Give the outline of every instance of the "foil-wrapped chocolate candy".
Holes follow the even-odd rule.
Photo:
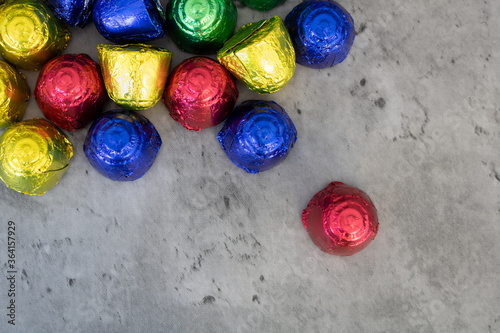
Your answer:
[[[285,2],[285,0],[241,0],[242,3],[249,8],[261,11],[268,11]]]
[[[95,0],[93,12],[93,17],[94,25],[102,36],[111,41],[117,43],[138,43],[145,42],[164,37],[165,35],[164,27],[166,17],[159,0]]]
[[[292,77],[295,71],[295,52],[289,35],[281,18],[277,16],[272,18],[254,23],[250,23],[242,27],[226,42],[217,55],[219,62],[231,72],[237,79],[241,81],[250,89],[261,94],[267,94],[275,92],[283,88],[289,81]]]
[[[148,45],[141,44],[119,45],[110,45],[100,44],[98,48],[101,69],[106,89],[111,100],[121,107],[132,110],[143,110],[154,106],[160,99],[165,88],[168,74],[172,57],[172,53],[165,49]]]
[[[6,61],[21,68],[31,70],[39,70],[47,61],[61,53],[66,47],[70,38],[70,33],[63,22],[57,18],[45,4],[40,1],[30,0],[11,0],[0,6],[0,53]]]
[[[276,103],[271,101],[267,101],[249,100],[244,102],[235,108],[226,121],[217,138],[226,154],[233,163],[244,170],[249,173],[256,173],[267,170],[275,166],[284,160],[298,138],[294,124],[284,109]]]
[[[86,54],[72,55],[69,54],[56,57],[46,63],[39,74],[37,83],[34,92],[34,96],[39,106],[45,117],[53,122],[58,126],[65,130],[71,131],[81,129],[96,118],[107,100],[107,96],[100,70],[99,65],[95,62]]]
[[[234,108],[238,96],[238,92],[234,78],[226,69],[214,60],[204,57],[191,57],[180,64],[170,73],[163,96],[163,100],[173,119],[189,130],[193,130],[198,131],[202,129],[212,127],[221,123]]]
[[[162,143],[160,136],[153,125],[148,119],[141,115],[132,111],[122,110],[113,110],[101,114],[94,122],[90,128],[86,137],[84,145],[84,152],[92,166],[101,174],[106,177],[116,181],[133,181],[143,176],[150,168],[155,160]]]
[[[336,255],[345,256],[349,256],[357,253],[367,247],[377,234],[379,225],[376,208],[367,194],[359,189],[346,185],[340,182],[332,182],[327,187],[315,194],[307,206],[303,211],[302,218],[303,223],[313,242],[324,252]]]
[[[45,0],[46,2],[53,11],[57,17],[73,27],[77,26],[82,28],[86,26],[91,19],[94,0]]]
[[[45,119],[36,118],[19,122],[8,127],[0,138],[0,177],[7,187],[19,192],[31,195],[42,195],[57,184],[69,168],[69,162],[73,154],[73,148],[71,143],[62,131]]]
[[[0,60],[0,130],[12,124],[21,120],[24,114],[30,95],[30,90],[26,78],[23,74],[7,63]]]
[[[97,116],[107,99],[107,96],[100,71],[99,65],[95,62],[86,54],[74,55],[69,54],[56,57],[49,61],[41,70],[34,92],[34,96],[40,108],[46,117],[60,127],[66,130],[76,130],[84,127]]]
[[[348,11],[335,1],[329,0],[306,0],[295,7],[287,16],[285,20],[285,24],[289,32],[295,48],[297,63],[312,68],[322,68],[331,67],[343,61],[347,56],[353,43],[355,36],[354,22]]]
[[[232,0],[170,0],[166,7],[167,17],[167,30],[169,35],[181,50],[191,53],[202,54],[216,53],[229,38],[233,33],[236,25],[237,15],[237,9]]]

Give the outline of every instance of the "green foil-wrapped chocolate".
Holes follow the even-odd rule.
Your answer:
[[[143,110],[152,107],[159,101],[165,88],[167,78],[172,57],[172,53],[165,49],[144,44],[110,45],[101,44],[97,46],[104,83],[109,96],[116,104],[124,108],[132,110]]]
[[[0,53],[5,60],[21,68],[31,70],[37,70],[42,68],[45,62],[61,53],[66,47],[70,38],[70,33],[62,21],[56,18],[55,16],[42,1],[28,0],[11,0],[0,6]]]
[[[286,0],[241,0],[242,3],[248,7],[256,10],[263,11],[268,11],[272,9],[285,1]]]
[[[269,19],[245,25],[238,30],[223,46],[219,51],[217,55],[219,62],[231,72],[237,79],[241,81],[250,89],[261,94],[266,94],[275,92],[283,88],[293,76],[296,67],[295,58],[295,52],[289,35],[281,18],[277,16]]]
[[[167,30],[170,36],[180,49],[186,52],[200,54],[216,53],[229,38],[233,33],[236,25],[237,15],[237,9],[232,0],[171,0],[167,5]]]
[[[25,76],[7,63],[0,60],[0,130],[12,124],[21,120],[24,114],[30,95],[30,90]]]
[[[0,177],[7,187],[19,192],[31,195],[42,195],[57,184],[69,168],[69,162],[73,154],[72,144],[64,133],[51,123],[44,119],[37,118],[19,122],[8,127],[0,138]]]

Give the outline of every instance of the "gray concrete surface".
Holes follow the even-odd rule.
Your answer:
[[[341,1],[352,14],[358,31],[351,53],[343,63],[331,69],[314,70],[299,66],[287,88],[269,96],[259,96],[240,85],[240,101],[259,98],[274,100],[287,109],[298,130],[298,141],[287,160],[276,168],[257,175],[246,174],[227,159],[215,138],[220,126],[197,133],[187,131],[170,118],[162,102],[142,113],[154,123],[164,142],[154,166],[143,178],[131,183],[114,182],[99,175],[86,160],[82,148],[86,130],[68,134],[76,150],[71,167],[59,185],[41,197],[25,196],[0,185],[0,332],[500,332],[500,179],[499,0]],[[310,240],[301,222],[301,212],[313,194],[335,180],[359,187],[369,194],[379,210],[380,233],[366,250],[346,259],[322,253]],[[16,223],[16,326],[8,325],[7,221]],[[91,25],[82,30],[76,28],[66,53],[87,53],[97,61],[96,44],[106,42]],[[285,16],[299,1],[292,0],[265,14],[239,6],[239,25],[275,15]],[[180,52],[168,38],[151,43],[174,51],[174,66],[190,55]],[[24,119],[42,116],[33,98]],[[26,72],[33,89],[38,73]],[[116,108],[110,101],[105,109]]]

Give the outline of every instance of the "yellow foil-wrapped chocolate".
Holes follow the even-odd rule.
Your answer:
[[[28,0],[11,0],[0,6],[0,53],[5,60],[21,68],[31,70],[37,70],[42,68],[45,62],[61,53],[66,47],[70,38],[70,33],[62,21],[56,18],[55,16],[42,1]]]
[[[140,44],[118,45],[106,45],[100,44],[98,48],[101,69],[106,89],[111,100],[112,100],[121,107],[132,110],[143,110],[154,106],[161,97],[165,87],[172,57],[172,53],[165,49],[148,45]]]
[[[0,60],[0,130],[12,124],[21,120],[24,114],[30,95],[30,90],[26,79],[24,75],[16,70],[16,69],[5,62]]]
[[[31,195],[39,195],[43,194],[56,185],[69,168],[69,161],[73,154],[72,144],[64,133],[51,123],[44,119],[37,118],[16,123],[7,128],[0,138],[0,177],[7,187],[19,192]]]
[[[234,76],[245,84],[248,88],[261,94],[266,94],[275,92],[283,88],[293,76],[296,67],[295,60],[295,52],[289,35],[281,18],[277,16],[269,19],[245,25],[238,30],[223,46],[219,51],[217,55],[219,62],[231,72]]]

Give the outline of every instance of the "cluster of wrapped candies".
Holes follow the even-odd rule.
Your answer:
[[[284,109],[275,102],[256,100],[246,101],[235,107],[238,94],[235,78],[258,94],[270,94],[285,87],[294,74],[296,63],[313,68],[331,67],[345,60],[354,40],[354,25],[351,15],[339,4],[331,0],[306,0],[295,7],[284,20],[277,16],[245,25],[235,32],[237,13],[233,0],[169,0],[165,12],[157,0],[0,0],[0,53],[6,62],[0,60],[0,128],[6,128],[0,139],[0,177],[9,188],[31,195],[41,195],[57,184],[68,168],[73,152],[72,145],[62,130],[71,131],[82,129],[92,122],[84,143],[84,151],[90,163],[99,173],[113,180],[132,181],[144,175],[154,162],[162,142],[153,124],[138,112],[154,106],[161,98],[173,119],[189,130],[199,131],[225,122],[217,137],[223,149],[234,164],[250,173],[257,173],[271,168],[283,160],[295,143],[297,135],[294,125]],[[312,239],[323,251],[340,255],[351,255],[363,249],[375,237],[378,227],[376,208],[364,192],[335,181],[314,196],[303,213],[303,222]],[[85,54],[62,54],[71,37],[66,25],[84,27],[92,19],[99,33],[115,44],[97,45],[100,65]],[[184,61],[169,74],[172,55],[168,50],[141,43],[164,37],[167,33],[182,51],[197,54],[217,54],[217,61],[197,55]],[[30,93],[25,77],[12,66],[28,70],[41,70],[33,94],[46,119],[33,119],[21,121]],[[270,10],[285,0],[242,0],[248,7],[263,11]],[[108,98],[124,109],[101,112]]]

